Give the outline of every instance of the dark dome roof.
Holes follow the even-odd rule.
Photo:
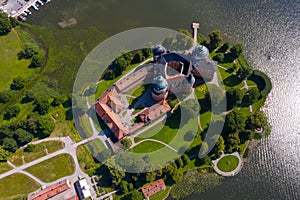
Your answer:
[[[165,78],[164,78],[160,75],[158,76],[153,79],[153,83],[152,84],[153,88],[157,89],[158,90],[162,90],[168,87],[168,84]]]
[[[208,48],[202,45],[198,45],[194,47],[192,54],[194,56],[198,59],[200,59],[204,58],[208,56],[209,52]]]
[[[166,48],[161,45],[157,45],[153,48],[153,52],[154,56],[161,55],[167,52]]]

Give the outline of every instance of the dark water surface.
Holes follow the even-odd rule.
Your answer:
[[[196,21],[200,22],[200,32],[206,34],[214,29],[219,29],[227,35],[227,40],[240,41],[245,45],[245,54],[250,64],[266,73],[271,77],[273,84],[273,89],[264,108],[272,127],[272,132],[271,136],[258,142],[250,152],[250,156],[240,174],[231,178],[226,178],[221,186],[202,194],[195,194],[186,199],[192,200],[201,199],[300,199],[300,84],[300,38],[299,34],[300,26],[300,0],[294,0],[210,0],[162,0],[154,0],[150,1],[142,0],[97,0],[54,0],[42,8],[30,18],[28,22],[48,27],[59,28],[57,24],[62,19],[75,18],[78,23],[73,28],[85,28],[91,26],[95,26],[105,33],[111,35],[132,28],[148,26],[164,27],[173,29],[190,27],[191,22]],[[272,56],[275,60],[268,60],[267,56]]]

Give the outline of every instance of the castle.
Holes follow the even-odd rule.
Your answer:
[[[96,112],[106,124],[117,139],[119,140],[132,133],[142,127],[147,123],[156,119],[170,111],[171,109],[166,100],[169,94],[175,94],[179,92],[187,92],[191,90],[195,84],[196,79],[207,81],[212,80],[216,70],[217,63],[209,58],[209,51],[205,46],[194,44],[193,48],[188,53],[172,52],[168,52],[163,46],[158,45],[153,48],[153,63],[142,68],[137,67],[135,71],[123,77],[113,85],[104,93],[99,97],[94,105],[94,108]],[[126,96],[124,99],[124,94],[129,90],[136,87],[140,83],[150,78],[152,79],[149,93],[144,94],[150,96],[145,99],[152,99],[153,103],[149,106],[145,106],[141,111],[134,115],[131,115],[131,119],[135,118],[139,119],[137,123],[133,123],[126,117],[124,117],[130,110]]]

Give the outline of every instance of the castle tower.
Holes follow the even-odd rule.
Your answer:
[[[166,98],[168,94],[168,84],[166,80],[160,75],[156,77],[153,80],[152,86],[152,90],[151,95],[154,100],[158,102],[163,100],[166,99]]]
[[[161,45],[157,45],[153,48],[152,52],[153,50],[153,61],[157,63],[160,59],[162,55],[166,53],[167,52],[166,48]]]

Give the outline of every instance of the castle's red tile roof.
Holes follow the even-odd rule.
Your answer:
[[[63,181],[61,181],[51,186],[47,187],[46,188],[41,190],[36,193],[34,193],[28,196],[28,200],[45,200],[53,197],[71,188],[71,183],[67,179]]]
[[[163,190],[166,190],[166,186],[163,179],[160,179],[155,181],[150,184],[143,187],[142,188],[142,193],[144,194],[145,198],[147,198]]]
[[[138,70],[130,74],[126,77],[125,77],[120,80],[115,84],[118,90],[121,92],[125,90],[130,88],[142,80],[144,80],[147,74],[147,70],[144,66],[144,68]]]

